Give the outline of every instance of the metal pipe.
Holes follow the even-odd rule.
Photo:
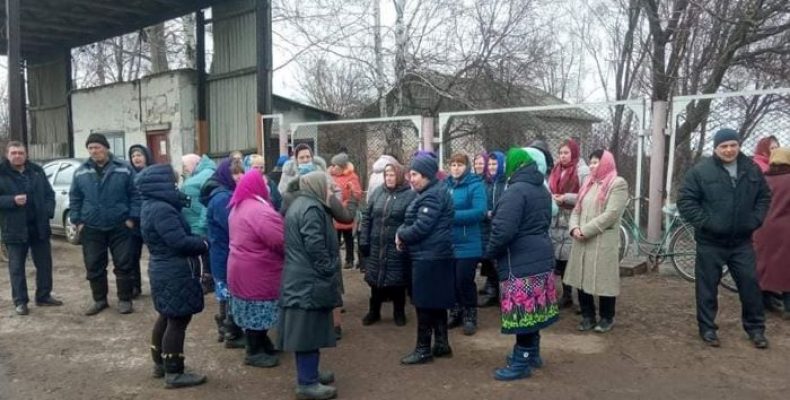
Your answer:
[[[645,101],[643,98],[642,103],[642,109],[641,124],[638,139],[637,163],[636,174],[635,192],[636,194],[634,204],[634,221],[637,228],[641,230],[641,213],[642,191],[642,178],[645,144],[645,136],[647,133],[647,115]],[[634,238],[634,255],[638,255],[639,244],[638,243],[638,238]]]

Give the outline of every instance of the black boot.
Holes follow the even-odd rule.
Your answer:
[[[381,317],[380,312],[381,306],[381,302],[380,297],[376,292],[377,289],[372,289],[372,293],[369,302],[369,310],[367,314],[363,317],[362,322],[363,326],[368,326],[380,321]]]
[[[430,326],[418,326],[416,347],[412,353],[401,359],[401,364],[408,365],[425,364],[433,361],[433,357],[431,349],[431,340],[432,330]]]
[[[448,328],[451,329],[457,328],[463,324],[463,312],[460,306],[455,306],[457,307],[452,308],[449,313],[449,317]]]
[[[227,301],[219,301],[219,313],[214,315],[214,319],[217,326],[218,342],[224,342],[225,332],[224,322],[227,317]]]
[[[165,371],[165,387],[168,389],[188,387],[200,385],[206,382],[206,376],[198,374],[184,372],[184,359],[183,355],[177,354],[162,354]]]
[[[434,338],[435,342],[432,351],[432,355],[437,358],[444,357],[452,357],[452,350],[449,343],[449,334],[447,326],[445,321],[440,321],[442,322],[436,324],[434,328]]]
[[[402,326],[406,325],[405,304],[405,298],[406,294],[405,288],[394,288],[392,292],[393,310],[393,318],[396,326]]]
[[[466,307],[463,312],[463,332],[465,336],[471,336],[475,334],[477,329],[477,307]]]
[[[157,348],[156,346],[152,345],[150,349],[152,358],[154,365],[152,372],[152,378],[163,378],[165,375],[165,371],[162,357],[161,353],[161,349]]]
[[[224,323],[224,328],[225,336],[224,334],[225,348],[232,349],[246,348],[246,343],[243,330],[238,326],[235,323],[232,316],[232,307],[228,303],[227,310],[227,314]]]
[[[90,281],[90,286],[94,303],[83,313],[87,316],[91,316],[95,315],[109,307],[107,300],[108,284],[105,276],[102,280],[102,278]]]
[[[246,341],[246,349],[245,364],[256,367],[265,368],[269,368],[277,366],[279,363],[279,359],[277,355],[273,354],[268,354],[265,350],[265,343],[268,338],[266,331],[259,331],[247,330],[245,335]]]
[[[496,306],[499,302],[499,298],[498,283],[496,282],[496,278],[488,277],[486,280],[482,295],[478,303],[481,308]]]
[[[572,293],[572,287],[568,285],[562,284],[563,290],[562,295],[558,303],[559,308],[562,309],[569,308],[573,306]]]

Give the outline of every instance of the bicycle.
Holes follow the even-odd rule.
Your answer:
[[[673,267],[680,277],[690,282],[695,282],[694,268],[696,260],[696,243],[694,237],[694,228],[683,220],[674,204],[662,207],[663,214],[668,217],[668,223],[659,242],[654,242],[647,239],[638,224],[635,223],[633,214],[630,210],[633,200],[638,199],[631,197],[627,206],[620,225],[620,259],[624,258],[630,250],[632,238],[635,239],[634,247],[638,256],[646,255],[651,266],[657,266],[668,258]],[[737,293],[737,288],[728,268],[724,266],[720,284],[727,289]],[[639,198],[646,201],[647,199]]]

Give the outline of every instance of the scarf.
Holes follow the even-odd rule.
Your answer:
[[[270,201],[269,191],[264,176],[257,170],[250,170],[241,178],[233,194],[229,203],[228,208],[233,208],[248,199],[260,198],[268,202]]]
[[[592,172],[581,188],[575,208],[576,211],[581,211],[584,198],[594,184],[601,184],[597,200],[599,208],[603,206],[605,202],[612,184],[618,174],[613,155],[608,151],[604,151],[597,167],[594,173]]]
[[[527,151],[522,148],[512,148],[507,152],[506,159],[506,170],[505,174],[509,180],[515,172],[520,168],[531,164],[535,162],[530,156]]]
[[[578,167],[580,156],[580,151],[579,146],[574,140],[570,139],[560,146],[560,148],[566,146],[570,149],[571,155],[571,160],[566,164],[557,163],[553,168],[549,177],[549,185],[551,193],[555,194],[578,193],[581,187],[578,177]]]
[[[328,188],[327,175],[323,172],[319,171],[315,171],[299,176],[299,187],[302,192],[308,195],[313,196],[321,202],[324,206],[329,207],[328,200]]]
[[[775,137],[769,136],[762,139],[757,143],[754,154],[753,160],[759,167],[764,174],[769,168],[771,152],[770,150],[770,146],[773,141],[777,141]]]

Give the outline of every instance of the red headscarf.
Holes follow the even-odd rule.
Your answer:
[[[232,208],[240,204],[245,200],[258,197],[268,202],[270,198],[267,183],[260,171],[253,169],[244,174],[234,190],[233,195],[227,207]]]
[[[585,182],[583,187],[581,188],[575,208],[577,211],[581,211],[583,200],[586,195],[594,184],[599,183],[601,184],[597,199],[599,206],[603,206],[606,200],[609,191],[613,182],[618,175],[616,165],[612,153],[605,150],[595,171],[591,173],[589,177]]]
[[[549,176],[549,187],[552,194],[578,193],[581,185],[579,181],[577,170],[580,156],[580,151],[579,146],[574,140],[569,139],[559,147],[569,147],[571,154],[571,160],[566,164],[556,163]]]
[[[757,143],[754,154],[753,160],[759,167],[763,173],[767,172],[769,168],[771,151],[770,148],[772,142],[779,142],[774,136],[769,136],[762,139]]]

